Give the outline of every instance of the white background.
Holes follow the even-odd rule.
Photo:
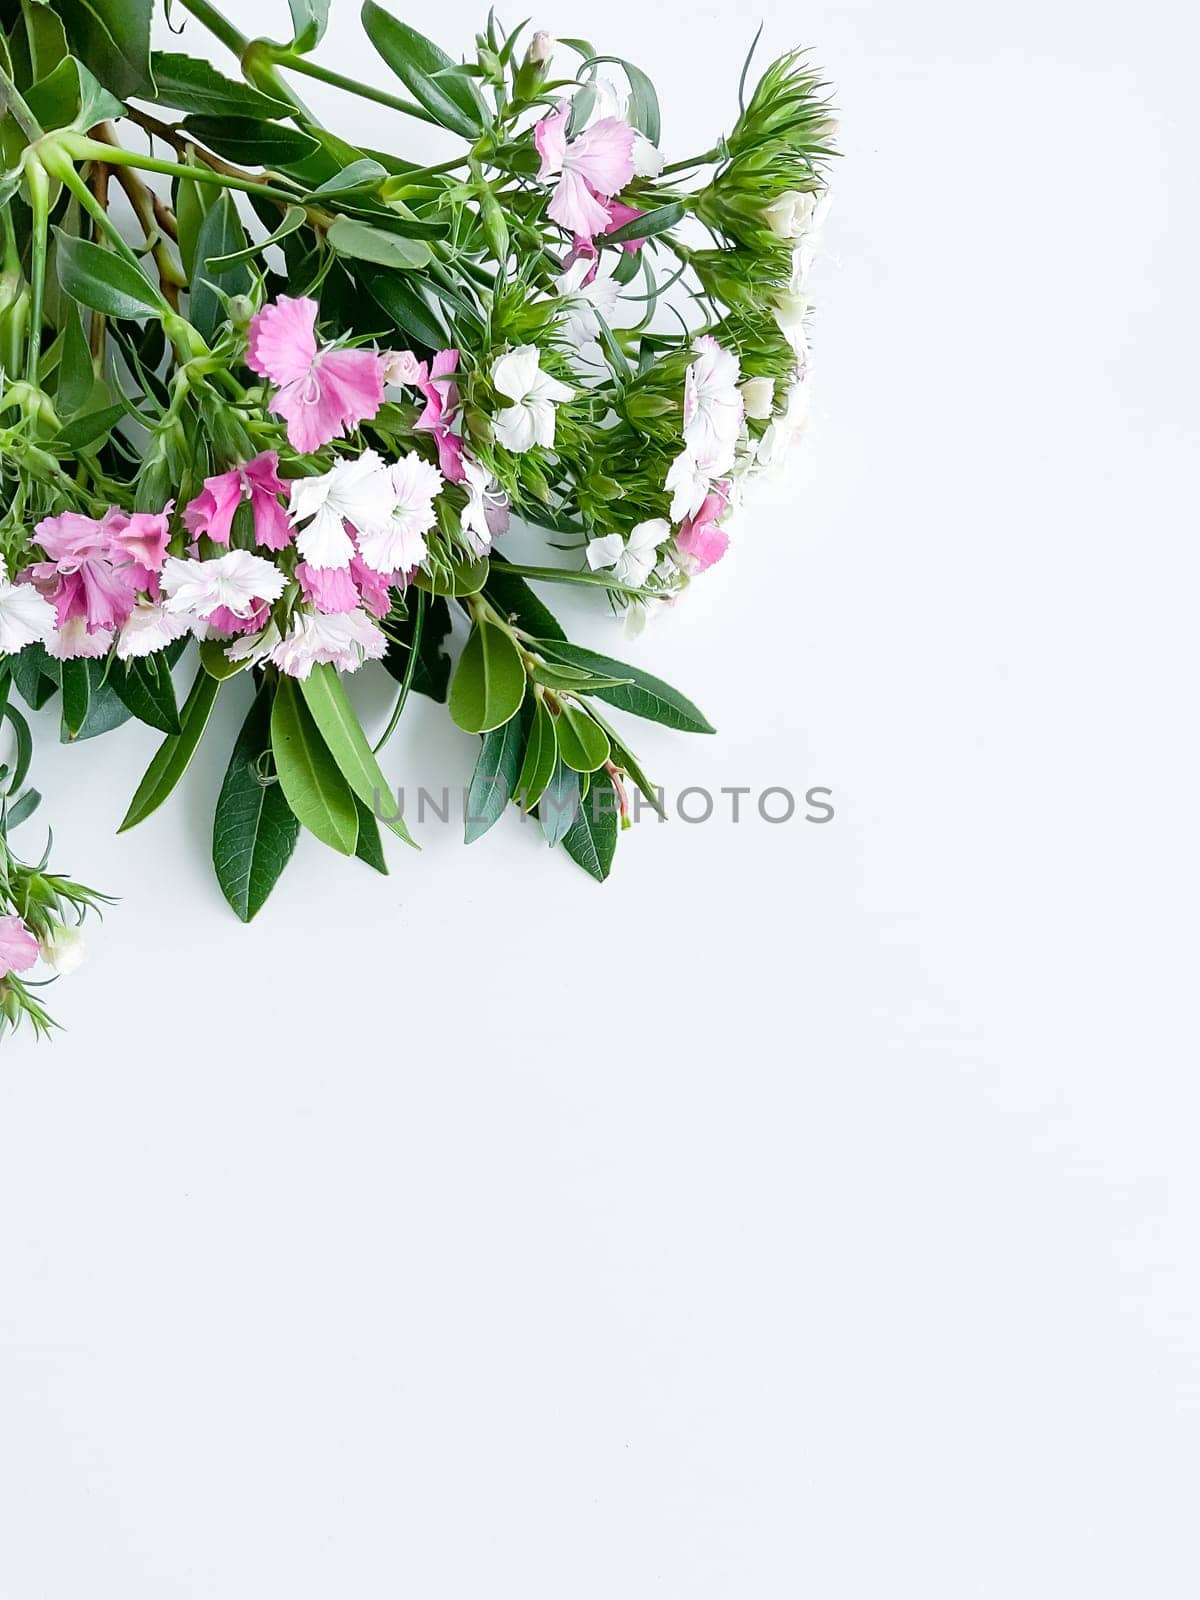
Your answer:
[[[765,47],[810,43],[837,87],[845,151],[818,289],[818,404],[805,449],[719,566],[631,654],[693,694],[721,731],[705,741],[638,726],[644,760],[665,784],[830,786],[833,824],[640,825],[601,890],[509,819],[472,849],[434,822],[384,881],[307,841],[258,922],[238,926],[210,880],[209,818],[241,704],[228,703],[183,794],[134,835],[112,837],[156,736],[133,728],[79,751],[43,744],[37,767],[64,867],[121,895],[83,968],[51,997],[69,1032],[51,1049],[9,1041],[0,1060],[0,1600],[291,1600],[400,1595],[429,1600],[878,1600],[1192,1600],[1200,1590],[1196,972],[1196,28],[1181,6],[813,0],[800,11],[767,3]],[[564,2],[535,21],[637,58],[660,83],[669,158],[706,147],[731,119],[738,66],[757,16],[733,8],[611,0],[597,11]],[[462,784],[476,752],[439,709],[419,701],[386,757],[395,781]],[[313,96],[349,132],[422,155],[424,130],[357,103]],[[335,0],[327,60],[384,83],[347,0]],[[483,17],[455,0],[412,18],[458,52]],[[579,636],[619,654],[627,647],[600,610],[560,604]],[[239,22],[283,34],[286,7],[241,2]],[[360,685],[376,724],[388,691]]]

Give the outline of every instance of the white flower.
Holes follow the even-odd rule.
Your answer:
[[[544,30],[538,30],[533,34],[528,50],[528,58],[531,63],[538,65],[544,65],[552,59],[557,43],[556,39],[548,32]]]
[[[272,602],[282,594],[286,581],[282,572],[271,562],[247,551],[234,549],[217,558],[202,561],[168,556],[162,569],[161,586],[168,597],[164,605],[168,612],[208,620],[214,611],[223,607],[242,619],[248,617],[260,601]]]
[[[600,317],[609,322],[620,298],[620,286],[614,279],[597,275],[589,282],[584,281],[593,264],[587,258],[581,258],[556,279],[556,288],[565,305],[560,324],[564,338],[579,351],[598,338],[600,331]]]
[[[76,926],[61,924],[40,942],[41,959],[59,976],[65,976],[75,971],[83,962],[86,952],[86,941],[80,929]]]
[[[499,356],[492,365],[491,380],[494,387],[514,403],[502,409],[494,419],[493,428],[497,442],[514,453],[524,453],[536,444],[548,448],[553,447],[555,432],[555,404],[573,399],[574,390],[540,370],[540,355],[537,346],[525,345]]]
[[[709,490],[711,480],[708,472],[701,470],[691,452],[685,449],[672,463],[665,481],[665,489],[672,494],[671,519],[677,523],[699,510]]]
[[[618,89],[611,79],[599,78],[594,85],[594,103],[586,125],[611,117],[629,124],[629,96]],[[657,178],[661,173],[665,159],[657,148],[639,130],[635,129],[632,155],[635,177]]]
[[[386,651],[387,641],[383,631],[360,609],[348,613],[325,615],[316,612],[296,611],[285,638],[272,650],[270,659],[281,672],[300,679],[307,678],[315,664],[333,664],[342,672],[354,672],[367,660],[380,659]]]
[[[51,633],[45,642],[45,648],[52,657],[62,660],[79,659],[98,659],[106,656],[113,645],[114,633],[108,628],[89,633],[84,616],[78,616],[71,619],[60,628]]]
[[[494,535],[506,529],[508,518],[508,499],[485,468],[471,456],[464,454],[462,462],[465,476],[464,485],[468,494],[468,501],[461,514],[461,528],[476,556],[483,556],[490,548]]]
[[[743,417],[743,402],[738,387],[740,368],[736,355],[726,350],[710,335],[696,339],[697,357],[688,368],[685,380],[683,437],[699,468],[713,477],[722,476],[732,464]]]
[[[773,408],[775,384],[773,378],[761,376],[746,380],[741,384],[740,389],[746,417],[758,420],[766,420],[771,417]]]
[[[293,524],[306,524],[297,531],[296,542],[299,553],[309,565],[318,568],[348,568],[355,548],[345,525],[347,521],[362,534],[388,526],[395,504],[389,467],[374,449],[367,449],[356,458],[342,458],[329,471],[319,476],[295,479],[291,484],[290,513]]]
[[[440,471],[414,452],[410,452],[388,469],[390,512],[385,522],[372,521],[366,526],[359,524],[359,549],[364,561],[379,572],[407,571],[419,565],[427,553],[425,535],[435,524],[434,500],[445,485]]]
[[[763,219],[767,226],[777,237],[787,240],[798,239],[809,229],[817,203],[817,193],[788,190],[763,210]]]
[[[116,654],[122,660],[146,656],[159,651],[189,631],[192,622],[188,615],[168,612],[163,605],[147,601],[139,601],[123,626],[117,639]]]
[[[657,564],[659,547],[671,536],[671,526],[664,518],[657,518],[640,522],[630,530],[627,543],[618,533],[590,541],[586,553],[589,566],[593,571],[610,567],[616,581],[634,588],[641,588]]]
[[[0,656],[17,653],[30,643],[47,641],[56,628],[56,613],[50,603],[29,583],[12,584],[0,570]]]
[[[254,667],[266,659],[281,642],[281,635],[277,625],[272,619],[261,632],[253,634],[244,634],[236,638],[224,652],[227,659],[234,662],[245,662]]]

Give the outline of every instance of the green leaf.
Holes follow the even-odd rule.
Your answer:
[[[527,680],[522,657],[510,633],[485,619],[473,628],[453,679],[448,702],[450,714],[458,726],[469,732],[484,733],[505,723],[518,711],[524,698]]]
[[[382,875],[389,875],[377,818],[372,810],[355,795],[355,803],[358,816],[359,828],[355,853],[357,857]]]
[[[433,597],[427,604],[418,647],[418,657],[411,685],[412,689],[440,703],[445,703],[450,679],[451,662],[443,644],[451,629],[449,609],[443,597]],[[382,664],[399,683],[405,679],[414,626],[414,616],[388,620],[389,646]]]
[[[259,256],[270,246],[281,242],[305,224],[308,216],[303,206],[289,205],[280,226],[264,239],[227,255],[210,258],[207,269],[210,275],[222,273],[243,262],[248,262]]]
[[[559,756],[566,765],[581,773],[594,771],[607,761],[610,751],[609,741],[604,731],[582,708],[563,700],[557,721],[557,733]]]
[[[356,796],[367,806],[404,842],[416,846],[402,818],[379,815],[392,791],[363,731],[337,670],[329,664],[314,666],[307,678],[300,680],[300,688],[310,713],[338,767]]]
[[[489,571],[488,559],[484,557],[477,560],[456,563],[447,570],[442,569],[431,575],[422,568],[418,568],[411,581],[431,594],[463,598],[479,593],[487,579]]]
[[[396,270],[416,270],[427,266],[432,259],[432,251],[423,240],[389,232],[343,215],[337,218],[327,232],[328,243],[338,254],[378,264]]]
[[[69,301],[64,308],[63,346],[55,394],[56,409],[61,417],[71,418],[89,399],[95,383],[95,373],[88,341],[77,306]]]
[[[133,715],[146,724],[168,734],[179,734],[182,730],[171,672],[163,652],[124,662],[116,660],[110,664],[107,680],[114,692]]]
[[[153,97],[154,84],[150,60],[150,41],[153,0],[55,0],[54,8],[63,22],[67,38],[76,52],[105,87],[124,100],[132,96]]]
[[[15,743],[15,752],[10,772],[7,762],[0,770],[0,775],[4,781],[4,794],[11,795],[20,789],[26,778],[32,758],[33,748],[32,734],[28,722],[15,706],[6,704],[3,709],[3,720],[7,720],[12,730]]]
[[[236,742],[216,806],[213,828],[212,853],[217,880],[228,903],[241,920],[248,923],[264,904],[293,853],[300,829],[277,778],[262,775],[271,751],[272,690],[266,686],[259,691]]]
[[[498,565],[492,563],[485,586],[485,593],[490,601],[523,631],[537,638],[553,641],[566,641],[566,635],[553,615],[521,577]]]
[[[312,191],[314,195],[327,196],[348,194],[365,187],[373,188],[388,178],[388,170],[377,160],[367,157],[361,157],[350,162]]]
[[[606,677],[590,673],[583,669],[556,663],[539,662],[530,668],[530,673],[535,682],[554,690],[567,693],[592,694],[603,688],[617,687],[631,682],[628,678]]]
[[[54,441],[55,448],[65,454],[83,453],[108,437],[116,423],[128,413],[125,404],[117,403],[76,417],[59,431]]]
[[[118,831],[123,832],[141,822],[159,808],[176,786],[186,770],[207,724],[220,687],[218,683],[201,670],[197,675],[180,715],[181,731],[179,735],[168,735],[151,762],[132,800]]]
[[[114,691],[106,676],[108,662],[92,658],[88,663],[90,670],[89,704],[87,714],[72,742],[78,743],[110,732],[130,720],[130,712]]]
[[[250,664],[248,660],[231,661],[226,653],[229,646],[229,639],[214,638],[202,642],[200,646],[200,657],[203,670],[210,676],[219,682],[235,676],[248,669]]]
[[[564,641],[538,640],[536,646],[540,652],[551,658],[604,675],[623,677],[631,681],[622,686],[596,690],[598,698],[631,714],[655,721],[680,731],[713,734],[714,729],[700,711],[678,691],[663,681],[631,665]]]
[[[321,42],[326,30],[331,0],[289,0],[294,34],[293,49],[302,54],[310,52]]]
[[[355,269],[358,279],[378,305],[404,334],[430,350],[444,348],[448,337],[446,329],[430,306],[420,285],[405,277],[364,264]]]
[[[579,775],[559,760],[541,798],[538,811],[543,833],[548,845],[553,847],[561,840],[574,822],[581,803],[581,780]]]
[[[558,744],[555,719],[546,705],[543,697],[535,696],[536,709],[522,765],[515,785],[514,798],[524,811],[529,812],[538,804],[555,770],[558,759]]]
[[[620,244],[627,241],[648,239],[665,232],[674,227],[686,214],[686,206],[680,202],[670,202],[646,212],[616,229],[603,235],[602,241],[605,245]]]
[[[609,737],[612,762],[630,776],[649,804],[662,819],[666,821],[666,812],[657,788],[650,782],[637,759],[613,728],[601,717],[593,711],[596,720]]]
[[[340,854],[353,855],[358,841],[358,817],[354,794],[325,742],[294,679],[282,676],[278,682],[270,723],[271,743],[279,780],[289,806],[302,825]]]
[[[68,659],[62,662],[62,704],[61,713],[62,731],[64,742],[76,738],[87,717],[90,701],[91,680],[88,659]]]
[[[625,72],[630,88],[628,115],[630,124],[644,134],[651,144],[658,145],[661,135],[661,120],[658,98],[653,83],[645,73],[631,62],[619,56],[601,55],[592,57],[585,65],[591,66],[607,62],[618,64]]]
[[[421,105],[443,126],[470,140],[477,139],[490,120],[477,86],[440,48],[414,29],[396,19],[371,0],[366,0],[362,10],[363,25],[374,47]]]
[[[244,293],[251,284],[251,270],[242,262],[220,267],[216,263],[223,257],[241,252],[246,245],[246,235],[229,191],[223,191],[200,222],[195,245],[195,260],[190,301],[190,319],[204,339],[209,342],[227,314],[220,296]]]
[[[34,710],[41,710],[60,686],[60,663],[49,656],[42,645],[33,643],[8,660],[13,683],[27,704]]]
[[[248,166],[268,168],[283,167],[304,161],[320,149],[319,141],[303,130],[241,116],[188,115],[184,120],[183,128],[201,143],[230,160]]]
[[[606,776],[602,781],[597,779],[580,805],[574,820],[563,836],[562,843],[572,859],[595,879],[602,882],[609,876],[616,847],[619,825],[619,809],[616,791]]]
[[[524,708],[507,722],[484,735],[469,791],[465,824],[465,841],[468,845],[483,836],[501,816],[507,803],[516,797],[518,773],[529,720]]]
[[[174,52],[155,52],[151,58],[157,90],[156,102],[183,112],[220,117],[239,116],[257,118],[286,117],[294,108],[245,82],[238,82],[226,77],[205,60]]]
[[[215,186],[188,178],[179,178],[175,185],[175,208],[179,240],[180,258],[189,282],[194,279],[199,231],[205,217],[214,204],[219,192]]]
[[[68,297],[93,310],[115,318],[136,320],[150,315],[161,316],[166,306],[143,272],[122,257],[90,241],[68,234],[56,228],[58,277]]]
[[[107,92],[82,62],[70,55],[59,62],[53,71],[32,86],[26,93],[27,104],[41,126],[50,132],[70,127],[85,132],[99,122],[119,117],[125,112],[123,103]]]
[[[30,82],[35,83],[48,77],[70,53],[62,23],[49,6],[38,0],[22,0],[21,6],[28,46]]]

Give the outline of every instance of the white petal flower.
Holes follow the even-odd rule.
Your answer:
[[[245,662],[254,667],[268,658],[281,641],[281,635],[277,624],[272,620],[258,633],[241,635],[234,640],[224,652],[227,659],[233,662]]]
[[[86,940],[78,926],[60,924],[54,931],[40,942],[41,958],[58,976],[66,976],[77,970],[86,956]]]
[[[71,619],[60,628],[52,632],[44,642],[48,655],[60,660],[81,659],[99,659],[108,655],[115,637],[111,629],[101,629],[95,632],[88,632],[85,617],[78,616]]]
[[[701,470],[691,452],[686,450],[676,458],[668,472],[665,482],[665,489],[672,494],[671,519],[677,523],[699,510],[709,490],[711,478],[706,471]]]
[[[493,426],[497,442],[514,453],[522,453],[537,444],[549,448],[553,446],[555,431],[555,405],[574,398],[574,390],[540,369],[540,352],[536,346],[525,345],[503,354],[493,362],[491,374],[492,386],[515,403],[501,409],[494,419]]]
[[[169,612],[206,620],[222,606],[238,617],[249,617],[257,601],[273,602],[282,594],[286,581],[282,572],[271,562],[247,551],[234,549],[217,558],[202,561],[168,556],[162,570],[161,585],[168,598],[164,605]]]
[[[389,472],[391,511],[388,521],[360,530],[359,546],[364,562],[379,572],[409,571],[423,561],[427,553],[425,535],[436,523],[434,500],[444,487],[444,479],[437,469],[413,451],[392,465]]]
[[[712,477],[721,476],[732,464],[743,417],[743,402],[738,387],[740,368],[736,355],[726,350],[713,337],[705,335],[696,340],[697,357],[689,366],[685,379],[683,436],[699,466]]]
[[[590,282],[584,281],[593,264],[586,258],[581,258],[556,279],[556,288],[559,296],[565,303],[560,325],[564,339],[579,351],[598,338],[600,331],[600,317],[609,322],[620,300],[620,286],[614,279],[597,275]]]
[[[508,500],[488,471],[474,457],[464,454],[462,463],[464,471],[464,486],[468,493],[468,501],[461,514],[461,528],[476,556],[482,556],[490,549],[493,537],[505,530],[508,520]]]
[[[616,581],[634,588],[641,588],[657,564],[659,547],[671,537],[671,527],[665,518],[655,518],[638,523],[630,532],[626,541],[618,534],[608,535],[590,542],[587,548],[587,560],[592,570],[611,568]]]
[[[160,650],[190,631],[192,623],[188,615],[168,611],[162,604],[139,600],[122,628],[117,640],[116,653],[121,660],[147,656]]]
[[[635,130],[633,150],[632,154],[635,176],[654,179],[662,173],[664,158],[659,150],[640,132]]]
[[[375,450],[367,449],[356,458],[342,458],[329,471],[317,477],[296,479],[291,484],[290,513],[293,524],[302,524],[296,536],[297,550],[309,565],[320,568],[348,568],[355,549],[345,525],[348,521],[360,534],[387,527],[395,505],[389,467]]]
[[[763,210],[763,219],[767,226],[777,237],[787,240],[793,240],[802,236],[810,227],[817,200],[817,193],[788,190]]]
[[[342,672],[354,672],[367,660],[380,659],[386,651],[387,641],[381,629],[361,610],[334,615],[297,611],[285,636],[272,652],[270,659],[281,672],[300,679],[308,678],[314,664],[333,664]]]
[[[56,628],[56,614],[53,607],[30,583],[13,584],[0,572],[0,656],[17,653],[29,644],[48,640]]]

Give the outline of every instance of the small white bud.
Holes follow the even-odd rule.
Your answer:
[[[747,379],[740,387],[746,417],[755,420],[766,420],[771,417],[773,409],[775,384],[772,378],[764,376]]]
[[[551,60],[556,47],[557,41],[548,31],[538,30],[532,37],[528,51],[528,60],[535,65],[545,65]]]
[[[763,211],[763,219],[767,227],[781,239],[791,240],[801,237],[811,225],[817,201],[816,193],[787,190]]]

